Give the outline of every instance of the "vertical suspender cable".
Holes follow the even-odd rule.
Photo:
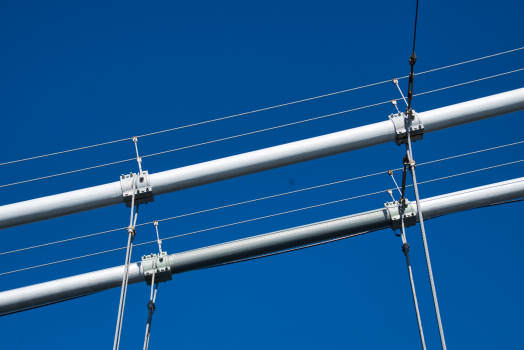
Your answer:
[[[410,120],[410,116],[408,115],[406,120],[407,134],[407,155],[409,159],[409,164],[411,175],[412,175],[413,185],[416,200],[420,226],[423,242],[426,260],[430,282],[434,306],[438,325],[441,343],[443,350],[447,350],[441,318],[434,280],[428,247],[424,224],[417,183],[415,169],[415,163],[413,159],[409,128]]]
[[[405,121],[406,125],[407,142],[406,144],[409,167],[412,176],[414,189],[418,212],[419,221],[420,225],[424,248],[431,288],[433,300],[439,331],[442,348],[443,350],[447,350],[440,314],[438,302],[431,264],[425,231],[422,210],[421,208],[415,170],[415,163],[413,159],[412,152],[410,133],[411,120],[414,118],[414,112],[411,105],[413,94],[414,72],[414,66],[417,60],[415,52],[416,34],[418,14],[418,0],[416,1],[416,11],[414,32],[413,47],[412,53],[409,61],[411,68],[408,86],[408,104],[406,112],[406,117]]]
[[[137,212],[133,213],[135,198],[136,180],[138,176],[135,176],[133,183],[133,191],[131,203],[131,209],[130,224],[127,230],[128,234],[128,240],[126,252],[126,259],[124,267],[124,273],[122,281],[122,287],[119,306],[116,329],[115,334],[114,345],[113,349],[118,350],[119,348],[120,338],[125,304],[127,289],[129,274],[129,265],[131,260],[132,250],[132,246],[135,234],[136,233],[135,228],[139,206],[137,205],[136,211]]]
[[[401,227],[402,250],[405,256],[407,265],[413,299],[417,320],[422,349],[426,350],[426,346],[418,303],[416,293],[413,274],[409,256],[409,245],[406,238],[404,220],[405,202],[406,169],[407,164],[404,164],[401,197],[399,201],[399,208]],[[397,186],[398,187],[391,171],[390,175]]]

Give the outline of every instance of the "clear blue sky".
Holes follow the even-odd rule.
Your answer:
[[[0,16],[0,112],[2,116],[0,163],[7,161],[109,141],[257,109],[407,75],[412,43],[415,1],[192,1],[109,1],[2,1]],[[205,349],[339,349],[420,349],[420,344],[400,239],[389,229],[348,240],[260,260],[183,274],[160,286],[150,348]],[[522,203],[455,214],[427,222],[427,231],[444,327],[450,349],[518,348],[522,346],[524,242],[521,221]],[[420,0],[416,72],[426,70],[524,46],[523,1],[428,1]],[[388,144],[157,197],[154,202],[140,209],[139,223],[400,167],[404,148]],[[5,349],[90,349],[112,347],[120,290],[115,290],[0,318],[1,347]],[[140,139],[139,148],[144,155],[398,98],[394,85],[389,83],[331,97]],[[144,159],[144,169],[157,172],[385,120],[395,110],[388,104],[381,106],[164,155]],[[161,223],[160,236],[165,237],[386,189],[394,186],[386,175]],[[524,140],[524,111],[432,134],[414,145],[415,160],[421,162]],[[163,249],[173,253],[382,207],[388,196],[384,194],[166,241]],[[120,205],[2,231],[1,252],[126,226],[130,209]],[[126,142],[2,167],[0,185],[134,157],[133,142]],[[116,181],[121,173],[137,172],[136,161],[0,189],[2,205]],[[0,273],[123,246],[128,236],[122,231],[30,251],[0,256]],[[524,50],[518,52],[416,77],[415,92],[423,92],[524,67]],[[121,251],[1,276],[0,291],[123,264],[126,252]],[[414,98],[414,109],[422,111],[523,87],[524,72],[517,73]],[[407,232],[428,350],[440,347],[418,225]],[[418,168],[420,181],[522,159],[524,144]],[[147,316],[148,286],[141,284],[129,287],[122,337],[122,349],[141,348]],[[420,186],[422,198],[519,177],[524,173],[523,163]],[[155,239],[153,225],[139,228],[136,243]],[[157,249],[154,244],[135,248],[132,261]]]

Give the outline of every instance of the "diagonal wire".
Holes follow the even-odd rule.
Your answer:
[[[264,200],[301,192],[347,182],[379,175],[387,173],[387,170],[370,174],[342,180],[301,189],[282,193],[258,198],[217,207],[179,215],[163,219],[156,221],[166,221],[189,216],[213,211]],[[103,234],[128,229],[125,227],[114,229],[100,232],[61,240],[28,247],[0,253],[0,256],[18,252],[42,247],[75,240],[86,238]],[[424,162],[417,164],[418,167],[439,162],[466,156],[503,148],[524,143],[524,140],[512,143],[476,151],[430,161]],[[154,223],[153,221],[136,225],[137,227]],[[395,171],[402,170],[402,168],[397,168],[390,171]],[[430,182],[435,180],[429,180]]]
[[[242,113],[224,117],[177,127],[140,135],[137,137],[144,137],[187,128],[210,123],[227,119],[273,109],[281,107],[322,98],[361,89],[378,85],[390,82],[389,80],[379,82],[339,91],[322,95],[273,106]],[[87,149],[102,146],[129,140],[133,137],[128,137],[126,138],[120,139],[72,149],[36,156],[26,158],[17,160],[0,163],[0,166],[47,157]],[[518,51],[524,49],[524,47],[513,49],[494,54],[441,67],[414,74],[416,75],[420,75],[441,70],[466,64],[506,54]],[[396,79],[403,79],[409,76],[404,76]]]
[[[164,238],[163,241],[181,237],[214,230],[222,228],[229,227],[244,223],[256,221],[268,218],[309,209],[316,208],[328,205],[365,197],[382,193],[387,193],[387,190],[383,190],[379,191],[357,196],[343,199],[320,204],[287,211],[237,222],[224,225],[216,226],[211,228],[199,230],[187,233]],[[52,265],[60,263],[107,253],[125,249],[128,247],[121,247],[113,249],[62,260],[21,269],[0,273],[0,276],[41,267]],[[465,172],[438,178],[421,182],[418,182],[418,185],[429,183],[460,176],[505,166],[514,164],[524,162],[524,159],[506,163]],[[150,244],[157,243],[157,239],[150,241],[132,245],[135,247]],[[406,185],[406,187],[411,187],[414,185]]]
[[[332,116],[364,109],[385,104],[391,103],[391,99],[387,101],[381,102],[365,106],[321,116],[290,123],[263,129],[214,140],[160,152],[142,156],[142,158],[150,157],[187,149],[223,141],[276,129],[299,124]],[[134,158],[118,161],[72,171],[27,180],[3,185],[0,185],[1,188],[26,183],[59,176],[107,166],[132,161],[136,159]],[[419,96],[440,91],[481,81],[518,72],[524,71],[524,68],[519,69],[503,73],[466,82],[445,87],[425,92],[412,95],[414,96]]]

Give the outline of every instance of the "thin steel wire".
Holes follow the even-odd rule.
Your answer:
[[[387,171],[383,171],[374,173],[324,184],[268,196],[258,198],[217,207],[179,215],[155,221],[161,222],[194,215],[246,204],[259,201],[301,192],[356,180],[375,176],[387,173]],[[23,251],[47,246],[76,240],[95,236],[116,231],[125,230],[126,227],[119,228],[95,233],[57,241],[9,251],[0,253],[0,256]],[[443,158],[431,161],[424,162],[417,164],[418,167],[439,162],[484,152],[499,149],[524,143],[524,140],[512,143],[457,155]],[[137,227],[154,223],[153,221],[136,225]],[[402,168],[391,169],[391,171],[403,170]],[[398,185],[393,177],[398,190]]]
[[[168,240],[199,233],[237,225],[286,214],[328,205],[365,197],[382,193],[387,193],[388,189],[380,191],[374,192],[362,195],[343,199],[311,206],[297,209],[251,219],[241,221],[233,223],[195,231],[165,238],[162,241]],[[125,249],[127,247],[122,247],[85,255],[53,262],[20,269],[2,273],[0,273],[0,276],[32,269],[56,264],[107,253]],[[429,180],[418,182],[418,185],[429,183],[464,175],[514,164],[524,162],[524,159],[516,161],[475,170]],[[157,240],[154,240],[132,245],[135,247],[150,244],[157,243]],[[412,185],[406,185],[406,187],[412,187]]]
[[[387,83],[389,80],[379,82],[348,89],[304,99],[282,104],[233,115],[187,125],[141,135],[137,137],[144,137],[187,128],[241,116],[277,108],[317,99],[352,91]],[[128,137],[122,139],[81,147],[63,151],[56,152],[38,156],[30,157],[22,159],[0,163],[1,166],[26,161],[41,158],[62,154],[101,146],[126,141],[132,139],[132,137]],[[414,74],[416,75],[420,75],[470,63],[522,50],[524,47],[518,48],[498,53],[441,67]],[[396,79],[403,79],[409,76],[403,76]]]
[[[182,147],[170,150],[155,153],[143,156],[142,158],[150,157],[183,150],[205,145],[241,137],[290,126],[299,124],[332,116],[364,109],[381,105],[391,103],[391,100],[382,102],[334,113],[299,121],[259,130],[214,140],[205,142]],[[3,185],[0,185],[1,188],[26,183],[69,174],[93,169],[135,160],[137,158],[132,158],[124,160],[118,161],[72,171],[22,181]],[[522,71],[524,71],[524,68],[519,69],[499,74],[466,82],[412,95],[415,96],[414,97],[445,90],[497,77]],[[402,99],[398,98],[397,101]]]

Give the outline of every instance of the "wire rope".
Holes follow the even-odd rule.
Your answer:
[[[182,126],[144,134],[143,134],[136,137],[145,137],[196,126],[233,118],[240,116],[247,115],[277,108],[309,101],[322,98],[344,93],[382,84],[390,82],[390,80],[387,80],[378,82],[330,93],[286,103],[237,114]],[[132,137],[128,137],[126,138],[120,139],[72,149],[36,156],[0,163],[0,166],[22,162],[46,157],[68,153],[97,147],[122,142],[132,139]],[[505,51],[490,55],[445,66],[417,73],[414,75],[420,75],[454,67],[494,57],[518,51],[524,49],[524,47],[514,49]],[[409,76],[403,76],[396,79],[403,79]]]
[[[319,204],[273,214],[228,224],[217,226],[210,228],[194,231],[187,233],[164,238],[161,240],[163,241],[191,235],[237,225],[282,215],[320,207],[374,195],[382,193],[387,193],[388,190],[382,190],[362,195],[351,197],[329,202]],[[32,269],[56,264],[75,260],[107,253],[120,250],[127,249],[127,247],[120,247],[96,253],[89,254],[76,257],[30,267],[1,273],[0,276],[28,270]],[[474,170],[424,181],[418,183],[418,185],[429,183],[460,176],[505,166],[514,164],[524,162],[524,159],[520,160],[497,165]],[[134,247],[150,244],[157,243],[157,239],[137,244],[133,244]],[[411,187],[414,185],[406,185],[406,187]]]
[[[342,114],[386,104],[391,103],[391,99],[387,101],[381,102],[356,108],[334,113],[290,123],[236,135],[205,142],[182,147],[143,156],[140,158],[145,158],[192,148],[241,137],[290,126],[295,125],[328,117]],[[84,171],[136,160],[136,157],[123,160],[90,167],[42,177],[16,182],[8,184],[0,185],[0,188],[12,186],[60,176]],[[414,96],[419,96],[469,84],[522,71],[524,71],[524,68],[519,69],[499,74],[470,81],[445,87],[425,92],[412,95]],[[402,99],[394,99],[397,101]]]
[[[383,171],[370,174],[318,185],[301,189],[253,199],[217,207],[179,215],[167,218],[144,223],[136,225],[137,227],[150,224],[156,222],[167,221],[179,218],[200,214],[213,211],[232,207],[246,204],[268,199],[275,198],[287,195],[325,187],[338,184],[366,178],[388,173],[388,171]],[[91,234],[65,239],[33,246],[0,253],[0,256],[23,251],[71,241],[95,236],[127,229],[127,227],[120,227],[122,228],[113,229]],[[480,153],[512,146],[522,144],[524,143],[524,140],[503,145],[492,147],[480,150],[430,161],[424,162],[417,164],[418,167],[439,162]],[[391,171],[403,170],[402,168],[391,169]]]

